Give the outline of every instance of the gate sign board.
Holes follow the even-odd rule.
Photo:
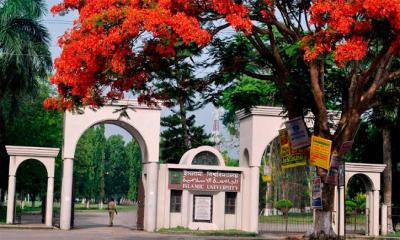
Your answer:
[[[335,151],[332,155],[331,159],[330,168],[328,171],[328,174],[325,182],[332,185],[338,185],[339,177],[339,166],[344,163],[342,163],[343,160]]]
[[[169,183],[168,185],[169,189],[182,190],[214,191],[231,192],[239,192],[241,185],[241,174],[238,172],[218,171],[200,170],[185,170],[175,169],[169,171]]]
[[[210,195],[194,195],[193,213],[193,221],[198,222],[212,222],[212,203],[213,197]]]
[[[295,168],[293,167],[304,166],[306,165],[306,155],[307,153],[305,149],[293,150],[291,149],[288,136],[288,132],[286,129],[282,129],[280,130],[279,131],[280,145],[280,149],[281,161],[282,169]]]
[[[329,168],[332,141],[330,140],[315,136],[312,136],[311,140],[310,159],[310,163],[315,166],[328,170]]]
[[[307,130],[302,117],[297,117],[295,118],[290,120],[286,122],[285,123],[288,133],[290,139],[291,149],[296,150],[310,145],[310,141]]]
[[[317,177],[313,179],[312,185],[313,189],[312,194],[312,208],[315,209],[322,209],[322,199],[321,182],[321,178]]]

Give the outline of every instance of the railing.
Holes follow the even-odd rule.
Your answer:
[[[368,220],[367,218],[369,209],[364,209],[366,210],[361,212],[353,211],[346,211],[346,215],[345,219],[346,225],[345,223],[346,229],[346,233],[351,234],[358,234],[362,235],[366,234],[366,233],[368,226]]]
[[[263,233],[270,232],[283,232],[300,233],[304,233],[312,229],[313,219],[313,215],[312,211],[308,210],[299,211],[296,209],[290,210],[287,217],[275,209],[270,209],[265,215],[265,210],[261,211],[259,218],[259,232]]]
[[[396,231],[400,231],[400,207],[393,207],[391,208],[392,212],[392,218],[393,230]],[[389,224],[389,221],[388,222]]]

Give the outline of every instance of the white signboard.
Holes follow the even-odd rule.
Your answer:
[[[296,117],[284,123],[288,132],[290,142],[291,146],[291,149],[296,150],[310,145],[310,138],[309,138],[307,130],[302,117]]]
[[[212,196],[198,195],[194,195],[193,217],[193,221],[198,222],[212,222]]]

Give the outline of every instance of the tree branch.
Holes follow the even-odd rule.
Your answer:
[[[360,109],[365,109],[369,104],[369,102],[379,88],[386,82],[384,76],[388,74],[388,71],[391,66],[392,61],[394,57],[393,55],[386,54],[386,56],[383,61],[380,65],[376,74],[374,80],[371,85],[365,93],[361,96],[361,100]]]
[[[228,23],[226,24],[222,24],[224,25],[219,26],[212,30],[211,35],[213,35],[213,36],[220,32],[221,31],[229,27],[231,25]]]
[[[272,75],[265,75],[252,72],[247,70],[243,70],[242,72],[246,75],[248,75],[248,76],[262,80],[275,81],[275,77]]]
[[[320,72],[319,65],[315,60],[310,63],[310,72],[311,84],[313,95],[317,110],[316,121],[321,132],[318,134],[323,134],[320,136],[326,137],[330,136],[328,123],[328,119],[326,106],[324,100],[324,94],[320,87],[320,79],[319,74]]]
[[[398,78],[400,78],[400,70],[398,70],[393,72],[392,72],[387,75],[387,77],[385,77],[384,82],[386,82],[394,80]]]

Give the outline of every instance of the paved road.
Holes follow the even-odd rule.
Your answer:
[[[199,237],[177,235],[166,235],[154,233],[149,233],[135,230],[136,220],[136,212],[134,211],[119,212],[115,219],[113,228],[108,226],[108,212],[98,212],[87,211],[75,213],[75,228],[70,231],[57,230],[23,229],[8,229],[0,228],[0,240],[107,240],[124,240],[147,239],[157,239],[161,240],[168,239],[174,240],[189,239],[194,239],[198,240],[207,239],[220,239],[222,238]]]

